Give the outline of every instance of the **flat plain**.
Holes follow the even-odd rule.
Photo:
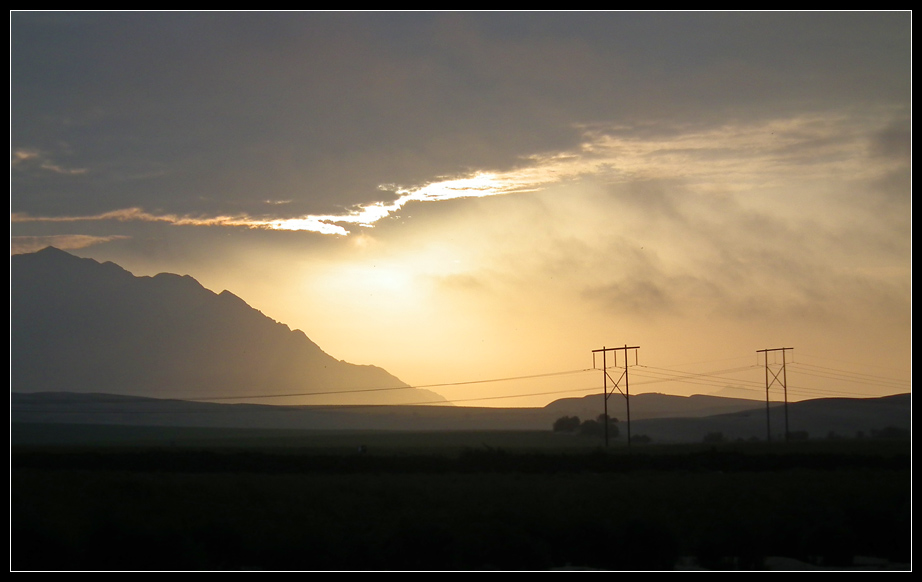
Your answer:
[[[11,565],[13,570],[262,570],[277,571],[428,570],[546,570],[568,568],[616,570],[672,570],[686,567],[723,570],[766,570],[781,557],[807,569],[911,569],[911,442],[907,439],[845,439],[828,441],[627,446],[622,440],[607,448],[597,440],[547,432],[340,432],[57,426],[44,443],[13,444],[11,458]],[[21,443],[29,430],[42,433],[38,425],[13,427]]]

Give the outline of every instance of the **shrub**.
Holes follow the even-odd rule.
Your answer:
[[[580,419],[576,416],[564,416],[559,418],[553,423],[553,432],[575,432],[580,426]]]

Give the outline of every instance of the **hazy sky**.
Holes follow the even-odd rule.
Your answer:
[[[630,368],[630,392],[715,393],[734,385],[736,395],[764,398],[765,370],[756,350],[787,347],[789,399],[890,394],[911,390],[911,12],[729,13],[256,13],[12,13],[11,18],[11,253],[34,251],[51,244],[83,257],[115,261],[136,275],[187,273],[215,292],[228,289],[270,317],[303,331],[329,354],[353,363],[378,365],[414,386],[540,375],[526,380],[434,387],[443,396],[468,405],[523,406],[601,391],[601,373],[592,371],[592,349],[638,344],[637,365]]]

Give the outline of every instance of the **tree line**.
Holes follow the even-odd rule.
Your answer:
[[[605,427],[607,422],[609,437],[615,438],[619,437],[618,419],[601,413],[596,419],[581,420],[578,416],[564,416],[557,419],[553,425],[553,432],[571,433],[586,436],[597,436],[602,437],[605,433]]]

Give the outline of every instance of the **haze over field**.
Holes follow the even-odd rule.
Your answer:
[[[789,399],[911,392],[911,12],[809,13],[100,13],[12,12],[11,23],[11,255],[52,245],[82,257],[115,262],[135,275],[188,274],[217,294],[226,289],[271,318],[303,332],[336,360],[379,366],[409,385],[427,387],[455,403],[480,406],[535,406],[600,390],[601,373],[592,371],[591,349],[640,345],[630,392],[711,393],[764,399],[765,372],[755,350],[787,347]],[[528,376],[521,381],[468,382]]]

